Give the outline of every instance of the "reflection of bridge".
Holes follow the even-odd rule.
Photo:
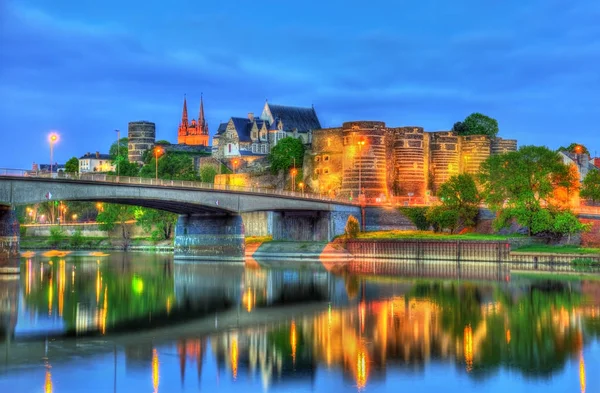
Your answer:
[[[245,187],[219,186],[197,182],[107,176],[103,175],[85,174],[68,177],[42,177],[20,176],[0,171],[0,205],[15,206],[45,202],[49,200],[80,201],[96,201],[140,206],[173,212],[180,215],[175,232],[175,257],[204,259],[217,256],[222,260],[243,258],[244,232],[241,213],[264,211],[273,212],[273,238],[283,240],[328,240],[344,232],[344,226],[349,215],[360,217],[359,207],[348,201],[336,200],[313,194],[288,192]],[[13,212],[6,209],[0,211],[0,249],[14,254],[14,243],[18,244],[18,227]]]

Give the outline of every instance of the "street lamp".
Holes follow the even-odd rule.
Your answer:
[[[304,195],[304,184],[305,183],[301,182],[297,185],[299,185],[302,195]]]
[[[291,170],[292,184],[292,191],[295,192],[295,180],[297,173],[297,169],[295,167]]]
[[[75,223],[77,219],[78,215],[77,217],[77,214],[73,214],[72,216],[72,220],[74,224]]]
[[[157,145],[154,149],[155,157],[155,179],[158,180],[158,160],[159,154],[161,154],[163,153],[162,149],[158,146]]]
[[[357,143],[359,147],[359,175],[358,188],[358,192],[359,200],[361,200],[362,191],[361,190],[361,180],[362,160],[362,149],[365,144],[365,141],[366,140],[362,139],[357,142]]]
[[[117,178],[119,175],[119,160],[120,154],[119,150],[120,144],[120,130],[115,130],[117,134],[117,156],[115,162],[116,160],[117,172]]]
[[[238,159],[234,159],[232,163],[233,165],[233,172],[235,175],[236,171],[236,168],[239,163],[239,160]]]
[[[53,148],[54,144],[58,141],[58,134],[52,132],[49,137],[50,147],[50,175],[52,178],[53,168]]]

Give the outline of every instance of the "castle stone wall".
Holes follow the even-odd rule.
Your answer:
[[[468,135],[460,137],[461,139],[460,155],[461,159],[460,161],[461,173],[468,173],[473,175],[478,173],[480,165],[490,156],[490,147],[491,143],[490,138],[484,135]]]
[[[444,131],[440,132],[434,132],[429,134],[430,138],[430,171],[429,175],[432,176],[430,183],[435,193],[441,185],[450,179],[450,177],[459,173],[459,145],[460,141],[456,133],[449,131]]]
[[[152,149],[154,146],[156,138],[156,130],[155,123],[144,121],[137,121],[128,123],[128,158],[130,162],[142,162],[142,157],[145,151]]]
[[[425,138],[423,128],[419,127],[400,127],[395,130],[394,152],[396,180],[396,193],[403,196],[412,193],[416,196],[424,196],[426,188],[426,169]]]
[[[507,152],[516,151],[517,149],[517,140],[511,139],[494,138],[491,142],[491,155],[502,154]]]

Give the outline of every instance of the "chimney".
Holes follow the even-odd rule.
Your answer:
[[[253,112],[249,112],[248,114],[248,118],[250,121],[254,121],[254,116]]]
[[[96,158],[99,159],[100,154],[97,150],[96,153]]]

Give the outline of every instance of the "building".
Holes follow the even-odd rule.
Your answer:
[[[493,154],[499,154],[517,150],[517,141],[480,135],[460,136],[451,131],[425,132],[422,127],[387,127],[384,122],[374,121],[355,121],[343,123],[342,127],[315,130],[312,134],[312,145],[306,152],[304,162],[304,183],[314,192],[345,196],[353,198],[363,194],[367,199],[384,201],[389,200],[392,196],[406,198],[410,201],[426,203],[427,198],[452,176],[461,173],[474,174],[478,172],[480,164]]]
[[[98,152],[92,153],[89,152],[82,156],[78,159],[79,163],[79,173],[98,172],[107,172],[115,170],[115,166],[112,162],[112,157],[108,154],[103,154]]]
[[[143,156],[144,152],[153,148],[155,143],[156,131],[155,123],[143,120],[141,121],[128,122],[128,161],[134,163],[143,163]]]
[[[64,172],[65,166],[65,164],[61,164],[55,163],[51,165],[52,164],[40,164],[33,162],[31,171],[27,171],[28,174],[33,174],[31,175],[42,173],[49,173],[52,168],[52,173]]]
[[[316,114],[314,107],[308,108],[276,105],[266,102],[260,117],[256,118],[253,113],[249,113],[247,117],[231,117],[227,123],[221,123],[213,140],[213,155],[219,159],[229,159],[235,157],[265,157],[278,141],[286,137],[293,137],[299,139],[305,144],[310,144],[312,140],[312,131],[322,128]]]
[[[188,115],[186,98],[184,95],[184,101],[183,105],[182,118],[178,130],[178,136],[177,143],[183,145],[209,146],[209,134],[208,125],[205,119],[202,94],[201,96],[200,106],[198,120],[193,119],[188,123]]]
[[[562,159],[564,164],[569,165],[574,165],[577,169],[580,176],[580,181],[582,182],[586,176],[589,171],[594,168],[593,162],[588,154],[584,153],[579,154],[561,150],[558,152]]]

